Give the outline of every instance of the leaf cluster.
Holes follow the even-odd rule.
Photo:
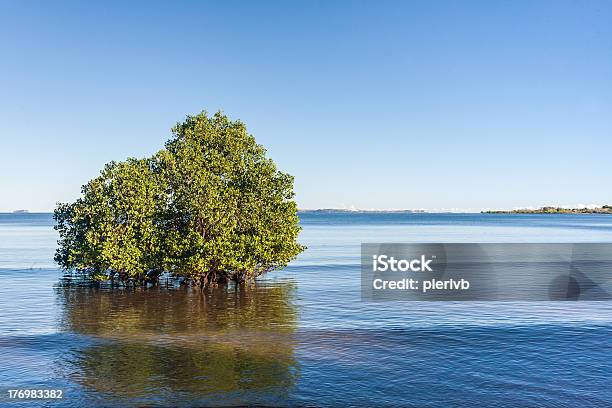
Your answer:
[[[173,135],[162,150],[151,157],[108,163],[99,175],[82,187],[82,196],[72,203],[58,204],[54,214],[60,238],[55,260],[63,268],[80,271],[95,279],[116,279],[139,283],[156,282],[161,274],[168,273],[188,283],[203,285],[231,281],[240,282],[251,279],[265,272],[284,266],[305,248],[297,242],[300,229],[293,189],[293,177],[278,170],[262,146],[258,144],[242,122],[231,120],[220,112],[210,116],[203,112],[179,123],[172,129]]]

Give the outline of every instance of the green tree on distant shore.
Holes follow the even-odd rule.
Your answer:
[[[231,120],[219,112],[210,117],[204,112],[195,116],[189,116],[173,128],[173,136],[162,150],[150,158],[108,163],[99,176],[83,186],[81,197],[72,203],[58,205],[54,215],[60,238],[55,260],[64,268],[83,272],[95,279],[115,279],[137,283],[155,282],[162,273],[167,272],[187,282],[203,286],[210,283],[239,282],[253,278],[265,272],[284,266],[305,248],[296,241],[300,230],[293,190],[293,177],[277,170],[273,161],[266,157],[266,151],[247,131],[243,122]]]

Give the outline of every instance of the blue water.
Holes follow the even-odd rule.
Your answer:
[[[277,406],[473,406],[590,407],[612,406],[612,302],[363,302],[360,298],[359,246],[363,242],[612,242],[612,216],[590,215],[373,214],[305,212],[300,215],[303,230],[299,240],[309,248],[285,270],[273,272],[249,288],[209,293],[187,290],[129,291],[105,288],[67,287],[60,285],[61,273],[52,262],[56,238],[50,214],[0,214],[0,406],[191,406],[255,404]],[[7,388],[63,389],[64,399],[57,401],[17,401],[7,399]]]

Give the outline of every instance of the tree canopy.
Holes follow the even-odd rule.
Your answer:
[[[203,285],[231,280],[238,282],[251,279],[265,272],[284,266],[305,248],[297,242],[300,229],[293,189],[293,177],[278,170],[262,146],[258,144],[242,122],[231,120],[220,112],[210,116],[203,112],[178,123],[172,130],[173,135],[164,148],[152,157],[143,159],[130,158],[123,162],[112,162],[106,165],[99,176],[82,187],[82,195],[74,203],[59,203],[54,216],[60,237],[55,259],[62,268],[80,271],[95,279],[115,279],[137,283],[156,282],[161,274],[166,272],[188,283]]]

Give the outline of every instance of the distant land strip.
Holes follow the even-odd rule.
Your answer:
[[[483,211],[480,213],[495,214],[612,214],[612,206],[608,205],[601,206],[603,207],[587,208],[567,208],[548,206],[542,207],[538,209],[527,209],[505,210],[493,210]]]

